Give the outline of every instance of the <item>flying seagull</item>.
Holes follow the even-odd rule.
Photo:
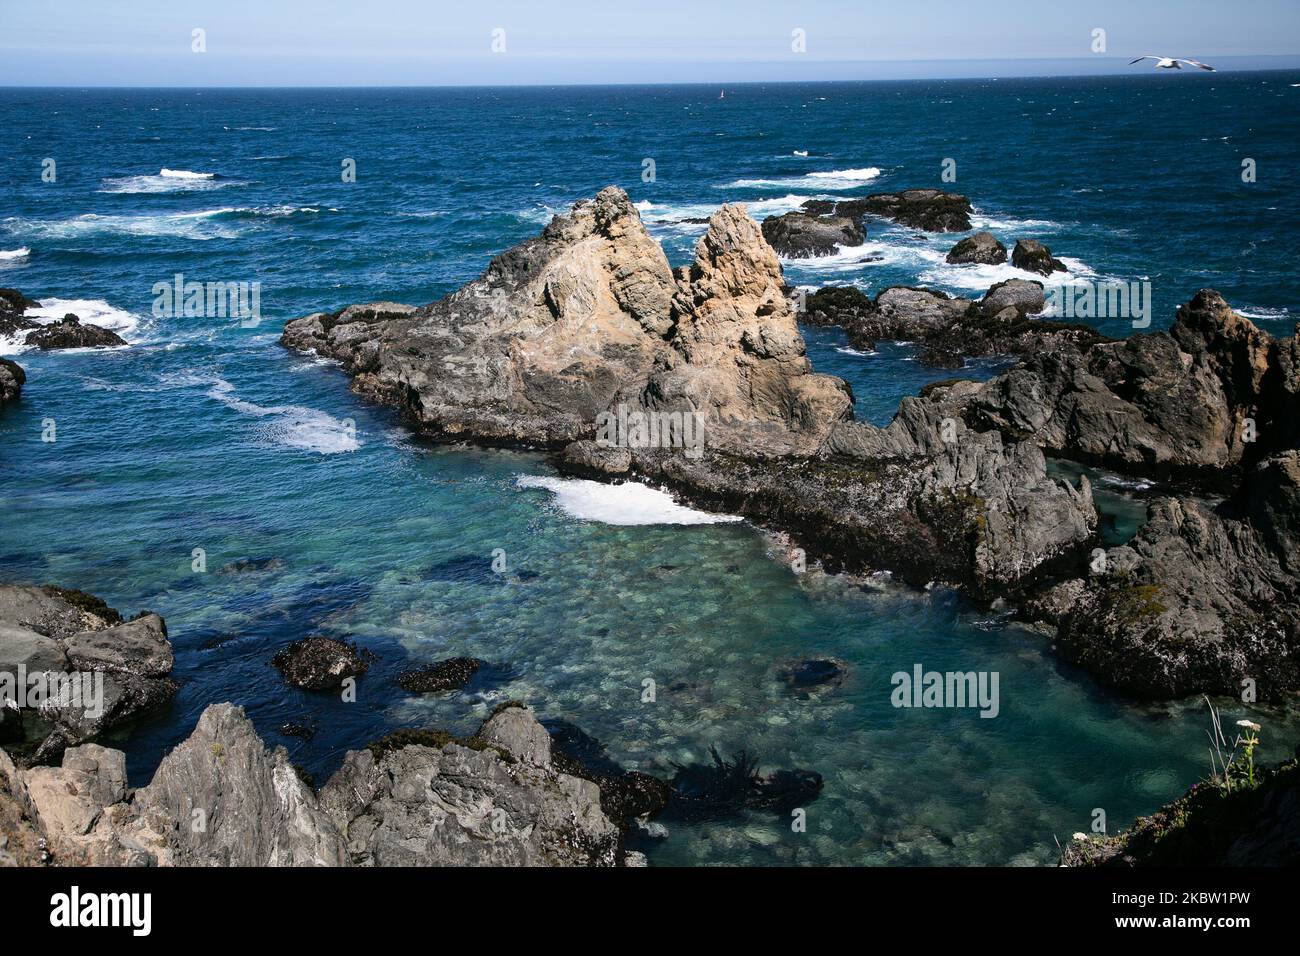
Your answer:
[[[1192,59],[1163,57],[1154,55],[1144,55],[1130,62],[1129,66],[1138,63],[1145,59],[1153,59],[1157,61],[1154,67],[1164,69],[1182,69],[1181,64],[1185,63],[1206,71],[1216,72],[1215,68],[1201,62]]]

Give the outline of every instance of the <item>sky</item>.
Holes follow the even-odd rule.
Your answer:
[[[999,0],[993,4],[958,0],[809,0],[782,3],[765,0],[536,0],[529,2],[386,0],[0,0],[0,86],[360,86],[740,82],[1089,74],[1139,71],[1127,61],[1146,52],[1208,60],[1223,70],[1300,67],[1300,0]],[[1096,29],[1104,31],[1104,51],[1094,50]],[[195,30],[202,30],[203,52],[196,51]]]

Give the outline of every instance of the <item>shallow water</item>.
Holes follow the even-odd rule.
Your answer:
[[[959,182],[1005,241],[1032,234],[1099,275],[1154,280],[1160,327],[1199,285],[1214,284],[1276,332],[1297,312],[1287,253],[1298,200],[1269,176],[1248,193],[1234,172],[1244,154],[1275,170],[1294,164],[1293,75],[1256,74],[1181,85],[1167,79],[730,87],[723,111],[712,88],[449,91],[0,92],[10,162],[0,188],[0,251],[0,283],[122,329],[132,349],[19,356],[30,377],[22,402],[0,413],[0,577],[86,588],[128,613],[147,606],[167,616],[183,688],[170,710],[119,735],[138,783],[214,700],[243,704],[261,732],[322,780],[345,752],[397,726],[431,723],[469,732],[497,701],[518,697],[597,736],[624,765],[659,773],[745,746],[767,770],[807,767],[826,779],[803,834],[772,814],[670,829],[645,847],[653,863],[1043,863],[1101,807],[1113,831],[1206,774],[1204,705],[1129,705],[1053,658],[1047,640],[945,592],[790,572],[773,541],[745,523],[611,524],[664,516],[665,500],[630,500],[609,489],[520,485],[519,477],[552,475],[539,455],[426,445],[408,436],[390,412],[358,401],[337,368],[283,351],[275,342],[286,318],[367,299],[428,302],[477,274],[491,255],[534,233],[554,210],[613,181],[626,186],[677,264],[704,229],[681,221],[735,198],[766,214],[814,197],[937,183],[939,158],[959,153]],[[814,366],[851,380],[860,417],[885,424],[902,396],[956,373],[919,366],[909,346],[882,342],[874,355],[852,355],[838,330],[807,331]],[[936,283],[954,293],[989,280],[934,261],[954,240],[873,226],[885,262],[788,263],[792,282]],[[285,688],[268,661],[278,646],[312,631],[353,637],[379,655],[354,704]],[[254,329],[218,319],[152,317],[152,286],[179,271],[196,280],[262,281],[264,321]],[[892,707],[892,673],[924,668],[998,672],[1001,713]],[[468,654],[491,662],[467,690],[433,699],[410,698],[392,680],[415,662]],[[850,667],[844,685],[802,700],[776,678],[785,663],[834,656]],[[1300,740],[1298,718],[1255,708],[1271,760]],[[1131,536],[1143,509],[1118,486],[1100,505],[1116,514],[1115,538]],[[1133,131],[1161,122],[1180,165]],[[310,742],[279,733],[289,720],[317,725]],[[338,182],[340,157],[357,158],[358,183]],[[39,182],[40,159],[58,158],[58,184]],[[658,182],[639,181],[644,156],[657,156]],[[243,558],[269,561],[265,570],[221,572]],[[161,169],[219,173],[215,180],[161,176]],[[1002,363],[979,361],[959,374],[990,376]],[[490,569],[496,548],[507,556],[503,575]],[[58,440],[40,440],[48,418]]]

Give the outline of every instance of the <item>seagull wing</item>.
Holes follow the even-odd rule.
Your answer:
[[[1143,55],[1132,61],[1131,60],[1129,65],[1136,64],[1142,60],[1150,58],[1151,59],[1155,59],[1159,60],[1164,58],[1154,55]]]
[[[1186,63],[1204,70],[1212,72],[1216,72],[1216,69],[1204,63],[1191,59],[1183,58],[1182,62]]]

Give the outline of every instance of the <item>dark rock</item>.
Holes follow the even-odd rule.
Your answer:
[[[759,773],[757,760],[743,750],[734,754],[731,762],[722,758],[715,748],[709,748],[713,764],[676,765],[676,773],[670,782],[671,794],[664,813],[665,817],[691,822],[731,819],[753,811],[773,812],[782,816],[815,800],[822,788],[823,778],[815,772],[803,770],[783,770],[766,777]]]
[[[21,316],[27,309],[40,307],[40,303],[24,295],[16,289],[0,288],[0,317],[17,315]]]
[[[408,692],[421,694],[442,692],[459,688],[468,683],[483,665],[483,661],[473,658],[462,657],[436,662],[402,674],[397,679],[398,685]]]
[[[60,322],[41,326],[27,334],[26,344],[45,350],[125,346],[127,342],[110,330],[93,325],[83,325],[75,314],[68,314]]]
[[[843,662],[832,659],[818,659],[814,658],[796,662],[782,668],[778,673],[778,678],[792,691],[802,696],[806,696],[810,693],[837,686],[843,683],[847,675],[847,667]]]
[[[790,212],[765,219],[762,225],[762,235],[777,253],[786,258],[809,258],[833,255],[843,246],[860,246],[866,235],[858,221],[849,217],[829,216],[813,216],[799,212]]]
[[[876,308],[873,302],[860,290],[852,286],[826,286],[815,291],[804,298],[804,307],[799,316],[800,321],[812,326],[839,326],[847,331],[859,329],[863,323],[874,315]]]
[[[420,573],[423,580],[446,582],[494,584],[501,584],[501,575],[492,570],[492,559],[490,555],[462,554],[444,560],[426,568]]]
[[[25,371],[16,363],[8,359],[0,358],[0,405],[18,398],[26,381]]]
[[[609,818],[625,828],[631,819],[655,816],[661,812],[669,799],[670,789],[666,782],[649,774],[626,770],[610,757],[604,745],[570,722],[556,720],[545,723],[552,742],[552,758],[559,769],[576,776],[596,782],[600,790],[602,809]]]
[[[310,721],[289,721],[280,726],[279,731],[282,735],[307,740],[313,739],[317,732],[317,725]]]
[[[1114,836],[1092,836],[1066,844],[1062,854],[1062,865],[1101,867],[1291,867],[1300,866],[1300,761],[1293,759],[1274,769],[1256,768],[1256,785],[1240,779],[1230,790],[1211,782],[1196,783],[1185,795],[1136,822],[1131,829]]]
[[[373,654],[358,648],[355,644],[321,636],[311,636],[296,642],[278,652],[271,661],[289,684],[306,690],[323,690],[340,687],[345,679],[358,677],[367,672],[373,660]]]
[[[277,557],[267,557],[263,558],[241,558],[223,565],[217,572],[224,575],[234,574],[257,573],[280,570],[284,565],[283,560]]]
[[[0,698],[0,744],[20,742],[24,739],[24,734],[22,713],[15,701]]]
[[[871,194],[860,201],[865,212],[886,218],[911,227],[932,232],[963,232],[971,229],[970,216],[972,209],[967,197],[934,189],[910,189],[895,193]]]
[[[956,243],[947,255],[946,262],[954,264],[1001,264],[1007,261],[1006,247],[989,232],[979,232]]]
[[[1018,268],[1048,276],[1057,271],[1063,272],[1068,271],[1064,263],[1052,256],[1051,249],[1036,240],[1017,240],[1011,256],[1012,265]],[[1005,262],[1005,249],[1003,259]]]

